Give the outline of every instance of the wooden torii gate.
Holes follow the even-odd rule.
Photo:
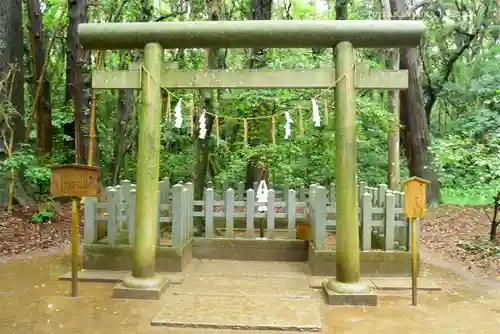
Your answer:
[[[337,236],[336,253],[337,277],[324,285],[328,293],[344,295],[370,293],[369,288],[360,281],[360,257],[356,173],[357,168],[356,121],[356,88],[371,89],[408,89],[408,75],[406,71],[378,70],[355,66],[354,48],[408,48],[418,46],[425,29],[422,21],[297,21],[272,20],[268,21],[229,21],[146,23],[91,23],[79,25],[80,42],[85,48],[113,50],[120,49],[144,49],[144,56],[141,68],[122,71],[96,71],[93,75],[93,89],[141,89],[142,107],[139,114],[138,164],[136,186],[137,193],[133,266],[132,275],[124,279],[122,284],[132,291],[131,298],[137,295],[137,290],[152,290],[163,291],[167,281],[155,272],[157,208],[152,203],[158,203],[158,191],[161,109],[161,89],[236,88],[254,89],[267,88],[311,88],[322,89],[330,87],[336,82],[335,96],[336,124],[336,202]],[[164,67],[164,48],[309,48],[314,47],[334,47],[336,52],[335,69],[289,70],[245,70],[230,72],[221,70],[201,71],[171,70]]]

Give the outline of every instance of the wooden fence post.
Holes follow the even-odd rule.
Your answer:
[[[164,178],[163,180],[159,182],[159,192],[160,204],[168,204],[169,200],[169,180],[168,178]]]
[[[208,238],[213,238],[214,236],[214,193],[212,188],[209,188],[205,189],[205,237]]]
[[[267,229],[268,235],[269,237],[273,237],[275,233],[275,218],[276,214],[275,207],[275,190],[271,188],[268,192],[267,213],[266,211],[267,217]]]
[[[226,229],[226,237],[231,238],[233,237],[234,233],[234,218],[233,220],[234,214],[234,190],[230,188],[225,191],[225,207]]]
[[[378,189],[377,200],[377,204],[379,207],[383,207],[385,203],[385,196],[388,189],[388,186],[384,184],[379,184]]]
[[[362,181],[361,180],[358,184],[358,203],[361,203],[362,197],[362,196],[366,191],[367,193],[366,186],[366,182]]]
[[[228,181],[224,181],[222,185],[223,190],[222,191],[222,200],[225,201],[225,197],[227,194],[227,190],[231,188]]]
[[[121,231],[123,228],[123,222],[118,219],[119,215],[120,217],[122,213],[122,206],[121,204],[123,199],[122,194],[122,187],[119,185],[117,185],[113,187],[116,191],[115,198],[116,206],[115,210],[116,228],[117,232]]]
[[[117,190],[112,187],[108,187],[106,190],[107,194],[107,240],[110,245],[116,245],[117,233],[117,222],[116,218],[117,218],[116,214],[117,204]]]
[[[128,197],[128,194],[131,188],[131,181],[127,180],[122,180],[120,184],[121,185],[120,200],[122,202],[126,202]]]
[[[396,239],[399,243],[399,247],[403,247],[407,250],[409,250],[411,243],[409,237],[409,233],[411,233],[411,229],[409,225],[410,224],[406,224],[402,226],[399,225],[395,227],[396,231],[395,233]],[[405,221],[406,218],[403,212],[404,192],[397,191],[392,193],[395,195],[395,207],[402,213],[396,214],[396,221]]]
[[[361,234],[362,238],[361,243],[361,250],[371,250],[372,246],[371,244],[372,238],[372,195],[366,192],[362,195],[361,208],[361,216],[362,214],[361,223]]]
[[[316,195],[316,184],[315,186],[314,184],[309,186],[309,190],[308,192],[309,196],[308,205],[308,219],[309,223],[311,226],[311,230],[314,231],[316,223],[315,220],[316,216],[315,213],[316,207],[315,203]],[[314,233],[312,233],[311,237],[312,241],[315,245],[315,237]],[[300,197],[300,191],[299,193],[299,199]]]
[[[336,204],[335,191],[335,183],[331,183],[333,184],[330,184],[329,197],[330,203],[330,207],[333,213],[333,209],[334,209]]]
[[[129,192],[127,203],[128,201],[128,210],[127,214],[128,220],[128,226],[129,232],[128,230],[129,245],[132,246],[134,245],[134,239],[135,223],[135,219],[136,197],[136,191],[135,187],[131,187],[131,188]]]
[[[119,203],[118,207],[119,209],[118,216],[126,216],[128,209],[129,204],[128,201],[128,195],[130,191],[131,187],[131,181],[127,180],[122,180],[120,184],[121,186],[119,196]],[[121,221],[120,224],[121,228],[128,226],[128,222],[125,222]]]
[[[189,210],[188,212],[189,198],[189,191],[185,184],[183,187],[182,195],[182,199],[183,217],[182,222],[184,230],[184,237],[182,241],[182,246],[184,246],[190,238],[189,220],[188,216]]]
[[[183,245],[184,236],[183,217],[184,213],[183,204],[183,191],[184,187],[180,184],[177,184],[172,187],[172,247],[180,249]]]
[[[94,244],[97,240],[97,226],[96,222],[97,206],[97,197],[83,197],[84,209],[84,233],[83,240],[84,244]]]
[[[395,212],[394,214],[395,202],[394,195],[391,191],[387,191],[385,198],[385,222],[384,226],[385,250],[394,250],[395,230]]]
[[[156,232],[156,243],[158,247],[160,245],[161,235],[161,228],[160,224],[161,216],[161,192],[162,191],[158,190],[157,210]]]
[[[249,189],[247,190],[246,199],[246,230],[247,236],[252,237],[254,236],[255,226],[254,227],[255,211],[255,193],[253,189]]]
[[[187,198],[187,217],[186,217],[188,229],[188,238],[192,238],[194,230],[193,205],[194,207],[194,184],[190,182],[189,182],[185,184],[187,191],[188,200]]]
[[[296,238],[296,191],[292,189],[291,189],[284,193],[287,199],[286,201],[287,213],[288,225],[288,229],[287,238],[295,240]]]
[[[244,188],[245,186],[243,182],[239,182],[237,188],[237,199],[238,201],[242,201],[244,200],[244,196],[245,190]]]
[[[306,189],[302,187],[300,188],[299,189],[299,201],[301,202],[305,202],[306,200]],[[309,189],[309,201],[310,199],[311,193],[310,195],[311,186]]]
[[[314,202],[313,204],[315,208],[314,211],[314,223],[312,234],[313,232],[314,245],[317,250],[321,250],[325,248],[326,224],[326,205],[327,201],[326,194],[326,188],[318,185],[315,189]]]
[[[285,203],[288,203],[288,197],[290,188],[288,180],[285,180],[282,191]]]

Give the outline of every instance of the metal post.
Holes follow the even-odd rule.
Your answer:
[[[411,239],[412,247],[412,305],[417,307],[417,293],[418,259],[417,239],[418,238],[417,233],[417,219],[410,219],[411,223],[412,235],[412,241]]]
[[[75,196],[72,201],[72,264],[71,268],[72,268],[71,272],[72,288],[72,297],[77,297],[78,278],[79,262],[79,257],[78,253],[79,245],[79,215],[78,200]]]

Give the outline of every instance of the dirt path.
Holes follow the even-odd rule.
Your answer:
[[[465,207],[445,205],[429,212],[428,216],[421,224],[421,246],[433,253],[435,258],[440,260],[443,264],[450,263],[458,264],[473,275],[495,281],[500,279],[500,230],[496,242],[489,242],[489,233],[491,222],[489,218],[493,213],[493,206],[475,207]]]
[[[434,278],[444,290],[440,292],[419,292],[419,307],[410,307],[411,297],[408,291],[385,293],[381,295],[379,308],[334,308],[324,305],[321,291],[311,290],[311,297],[320,304],[318,311],[325,333],[426,333],[461,333],[482,334],[497,333],[500,326],[500,279],[500,256],[495,252],[497,245],[486,243],[488,221],[483,208],[465,208],[444,206],[431,213],[422,226],[422,259],[426,262],[421,274]],[[34,332],[55,334],[78,333],[98,334],[103,333],[234,333],[230,330],[210,329],[203,330],[156,327],[149,326],[152,318],[168,305],[168,299],[176,290],[171,288],[162,301],[119,300],[110,298],[114,283],[80,283],[80,298],[69,298],[69,282],[56,280],[60,274],[69,270],[69,255],[59,253],[68,246],[70,226],[70,214],[68,208],[62,208],[57,222],[41,232],[33,224],[25,225],[31,214],[30,210],[22,210],[13,216],[0,216],[0,303],[3,307],[0,317],[0,332],[13,334]],[[248,307],[243,316],[254,316],[254,308]],[[467,248],[463,244],[473,244],[479,247]],[[180,309],[185,306],[181,302],[176,307]],[[251,331],[238,331],[235,333],[251,333]]]
[[[59,274],[69,269],[67,256],[60,255],[28,258],[19,258],[0,265],[0,303],[3,307],[0,317],[0,332],[13,334],[22,333],[32,333],[35,327],[37,333],[65,334],[70,333],[108,334],[113,333],[252,333],[252,331],[243,331],[166,328],[150,326],[151,320],[166,306],[175,289],[171,289],[161,301],[119,300],[110,298],[114,283],[80,283],[80,297],[74,298],[66,297],[70,286],[69,282],[56,280]],[[319,312],[325,333],[381,333],[431,333],[454,334],[459,333],[484,334],[497,333],[500,325],[500,288],[480,286],[477,282],[459,276],[444,269],[426,265],[422,274],[434,277],[444,290],[440,292],[419,292],[419,307],[411,307],[410,295],[408,291],[383,293],[380,299],[380,306],[373,308],[337,308],[324,305],[321,292],[311,290],[311,297],[319,302]],[[254,309],[247,309],[244,316],[253,316]]]

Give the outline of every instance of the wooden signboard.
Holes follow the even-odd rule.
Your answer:
[[[74,164],[76,165],[60,165],[52,167],[52,173],[50,185],[50,195],[57,197],[94,197],[98,195],[99,189],[99,169],[96,167]]]
[[[412,177],[402,182],[404,183],[404,212],[407,218],[413,219],[425,217],[427,209],[426,187],[431,182],[424,179],[416,177]]]

